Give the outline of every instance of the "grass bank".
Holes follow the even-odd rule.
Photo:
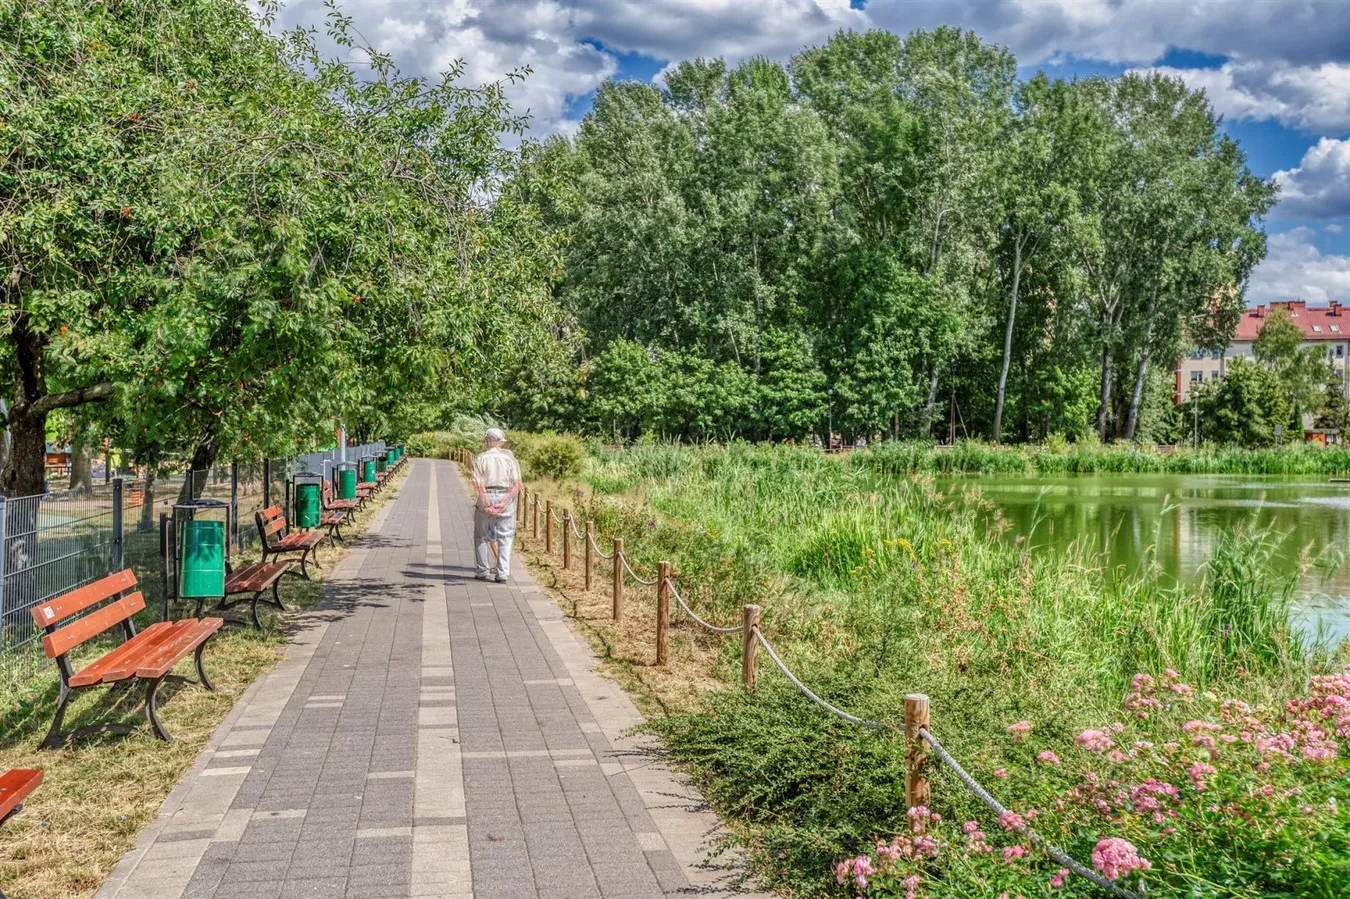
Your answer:
[[[139,833],[155,816],[163,800],[193,762],[211,733],[247,687],[280,659],[287,639],[285,616],[271,614],[265,633],[246,628],[226,628],[213,639],[205,654],[207,670],[218,690],[214,694],[195,686],[166,685],[160,692],[160,716],[174,741],[163,744],[144,730],[127,737],[108,736],[55,752],[35,749],[51,722],[58,689],[54,666],[19,684],[0,687],[0,768],[33,767],[46,770],[45,781],[25,805],[25,810],[0,829],[0,887],[10,899],[45,899],[92,896]],[[141,724],[144,689],[121,691],[94,690],[72,705],[66,727],[115,718]],[[340,545],[319,550],[321,566],[313,581],[288,576],[282,583],[281,595],[291,610],[311,609],[321,598],[323,579],[349,551]],[[397,495],[404,473],[373,504],[358,514],[355,526],[343,531],[349,544],[363,533],[382,504]],[[139,572],[156,571],[157,540],[128,543],[128,561]],[[149,610],[159,609],[157,578],[141,577]],[[178,672],[194,677],[190,655]],[[193,613],[181,605],[173,611],[180,617]]]
[[[917,442],[884,442],[857,456],[862,464],[877,472],[896,474],[923,472],[938,474],[1010,474],[1125,473],[1313,475],[1335,476],[1350,473],[1350,447],[1324,447],[1302,444],[1260,449],[1203,445],[1198,448],[1184,446],[1168,449],[1130,444],[1068,443],[1059,441],[1046,445],[1025,445],[995,446],[979,441],[963,441],[947,447]]]
[[[1350,781],[1350,678],[1334,676],[1343,660],[1295,635],[1289,625],[1294,581],[1273,577],[1264,562],[1272,541],[1257,531],[1224,538],[1202,583],[1186,589],[1140,578],[1108,577],[1088,549],[1038,553],[986,539],[980,521],[993,511],[971,496],[955,504],[924,478],[893,478],[875,464],[880,453],[832,458],[805,449],[652,447],[591,457],[582,483],[545,486],[607,536],[624,536],[633,564],[648,573],[662,557],[675,563],[685,597],[712,622],[733,623],[747,601],[765,606],[764,628],[791,667],[829,700],[870,719],[898,721],[904,693],[922,691],[932,699],[933,730],[959,759],[1013,809],[1081,860],[1152,896],[1339,896],[1350,881]],[[790,895],[958,896],[1096,894],[1036,851],[1010,821],[1000,826],[954,777],[938,771],[928,838],[912,838],[903,796],[904,746],[894,735],[858,729],[820,711],[768,667],[754,696],[736,689],[740,643],[676,624],[669,670],[651,665],[650,592],[630,587],[631,617],[619,628],[608,623],[604,587],[584,592],[577,572],[558,572],[555,556],[544,568],[616,672],[635,689],[671,748],[738,832],[767,880]]]

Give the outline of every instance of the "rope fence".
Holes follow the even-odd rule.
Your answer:
[[[696,614],[679,592],[669,561],[660,561],[657,576],[644,579],[633,569],[624,551],[622,538],[613,538],[610,554],[600,549],[592,521],[586,521],[584,534],[568,509],[558,513],[548,498],[543,507],[545,554],[553,555],[553,523],[561,524],[563,568],[571,568],[570,536],[584,543],[585,589],[591,589],[595,556],[612,563],[613,621],[621,621],[624,613],[624,573],[637,584],[657,587],[656,653],[658,665],[667,665],[671,595],[688,618],[706,631],[720,635],[742,634],[742,685],[753,692],[757,683],[759,649],[763,650],[785,678],[815,705],[847,722],[870,730],[900,734],[906,739],[906,803],[908,808],[930,805],[929,750],[978,799],[1002,821],[1010,812],[951,756],[929,729],[929,700],[925,694],[908,694],[905,699],[903,723],[878,722],[852,714],[826,701],[803,682],[782,659],[759,627],[761,608],[757,605],[744,605],[741,624],[725,627],[712,624]],[[1047,841],[1024,822],[1012,828],[1045,851],[1048,856],[1071,871],[1121,899],[1142,899],[1141,895],[1115,883],[1069,856],[1064,850]],[[539,537],[540,498],[526,487],[517,508],[522,526],[529,508],[531,536]],[[455,461],[471,467],[473,454],[459,450]]]

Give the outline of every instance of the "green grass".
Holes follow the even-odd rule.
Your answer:
[[[685,595],[700,596],[700,612],[714,621],[733,622],[747,601],[765,606],[764,628],[790,665],[824,696],[863,717],[897,722],[906,692],[925,692],[932,700],[934,733],[979,777],[999,787],[1011,806],[1051,801],[1095,760],[1074,758],[1052,776],[1037,769],[1006,733],[1008,723],[1034,720],[1037,739],[1068,757],[1078,732],[1129,718],[1122,708],[1134,674],[1173,668],[1200,693],[1239,698],[1279,716],[1282,699],[1303,694],[1309,677],[1332,666],[1329,650],[1297,635],[1290,626],[1294,579],[1275,577],[1265,562],[1275,541],[1261,530],[1232,533],[1221,541],[1202,582],[1192,588],[1168,585],[1146,572],[1128,578],[1105,571],[1094,547],[1079,542],[1066,551],[1029,553],[987,535],[982,523],[992,510],[975,495],[954,503],[926,477],[893,477],[953,452],[958,459],[1029,460],[1033,454],[968,445],[941,452],[898,445],[842,458],[786,448],[643,448],[591,456],[585,478],[596,493],[583,511],[606,536],[623,536],[635,564],[648,571],[663,557],[675,563]],[[750,697],[736,688],[711,692],[699,706],[654,723],[715,804],[747,835],[753,858],[772,883],[802,896],[831,890],[831,865],[905,831],[902,742],[842,723],[812,706],[769,667],[762,667],[760,691]],[[1243,841],[1228,846],[1199,824],[1183,834],[1188,861],[1172,861],[1172,840],[1140,845],[1158,868],[1149,895],[1284,895],[1278,875],[1246,876],[1249,891],[1225,891],[1226,870],[1259,851]],[[934,895],[989,896],[990,873],[955,859],[929,865],[924,876]],[[1282,852],[1292,859],[1305,849],[1317,857],[1305,867],[1343,876],[1350,856],[1334,822]],[[1040,819],[1043,827],[1086,860],[1100,835],[1137,832],[1064,814]],[[939,772],[934,785],[934,806],[950,821],[979,817],[982,810],[957,781]],[[1289,775],[1308,792],[1350,803],[1344,761],[1310,774]],[[1128,727],[1159,741],[1201,708],[1176,703],[1164,715]],[[732,682],[739,645],[727,640],[715,671]],[[1010,882],[1016,890],[1047,879],[1053,868]],[[1001,785],[991,773],[1004,765],[1020,772]]]
[[[886,442],[858,455],[861,463],[875,471],[893,474],[924,472],[939,474],[1008,474],[1117,473],[1338,475],[1350,473],[1350,447],[1321,447],[1301,444],[1263,449],[1247,449],[1206,445],[1197,448],[1183,446],[1165,451],[1149,446],[1089,443],[1069,445],[1059,441],[1049,446],[995,446],[979,441],[964,441],[948,447],[916,442]]]

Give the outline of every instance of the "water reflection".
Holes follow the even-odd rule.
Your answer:
[[[1093,549],[1105,551],[1105,563],[1134,573],[1151,555],[1165,575],[1184,581],[1192,580],[1213,552],[1219,534],[1244,522],[1270,526],[1283,537],[1275,562],[1287,571],[1296,571],[1303,553],[1338,559],[1350,533],[1350,484],[1333,484],[1325,478],[1264,478],[1247,475],[1069,475],[1027,478],[989,477],[944,480],[940,483],[958,497],[961,487],[976,483],[986,498],[1000,507],[1011,525],[1010,535],[1027,535],[1031,546],[1064,548],[1077,537],[1089,537]],[[1311,569],[1302,579],[1300,613],[1311,630],[1320,624],[1336,639],[1350,638],[1350,566]]]

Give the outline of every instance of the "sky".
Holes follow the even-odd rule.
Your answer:
[[[340,0],[341,7],[368,41],[394,56],[405,74],[435,75],[461,59],[469,82],[493,81],[519,66],[530,65],[533,73],[510,91],[514,107],[530,114],[534,136],[573,132],[588,109],[596,88],[608,78],[652,81],[674,62],[695,57],[722,57],[733,63],[756,54],[784,61],[805,46],[822,43],[839,30],[887,29],[899,33],[946,24],[967,28],[1014,51],[1024,77],[1042,70],[1057,76],[1115,75],[1130,70],[1161,70],[1205,90],[1228,132],[1242,143],[1254,172],[1279,181],[1281,200],[1268,218],[1269,251],[1248,285],[1248,303],[1285,299],[1350,302],[1350,3],[1345,0],[859,0]],[[323,26],[324,0],[290,0],[282,9],[276,27]]]

